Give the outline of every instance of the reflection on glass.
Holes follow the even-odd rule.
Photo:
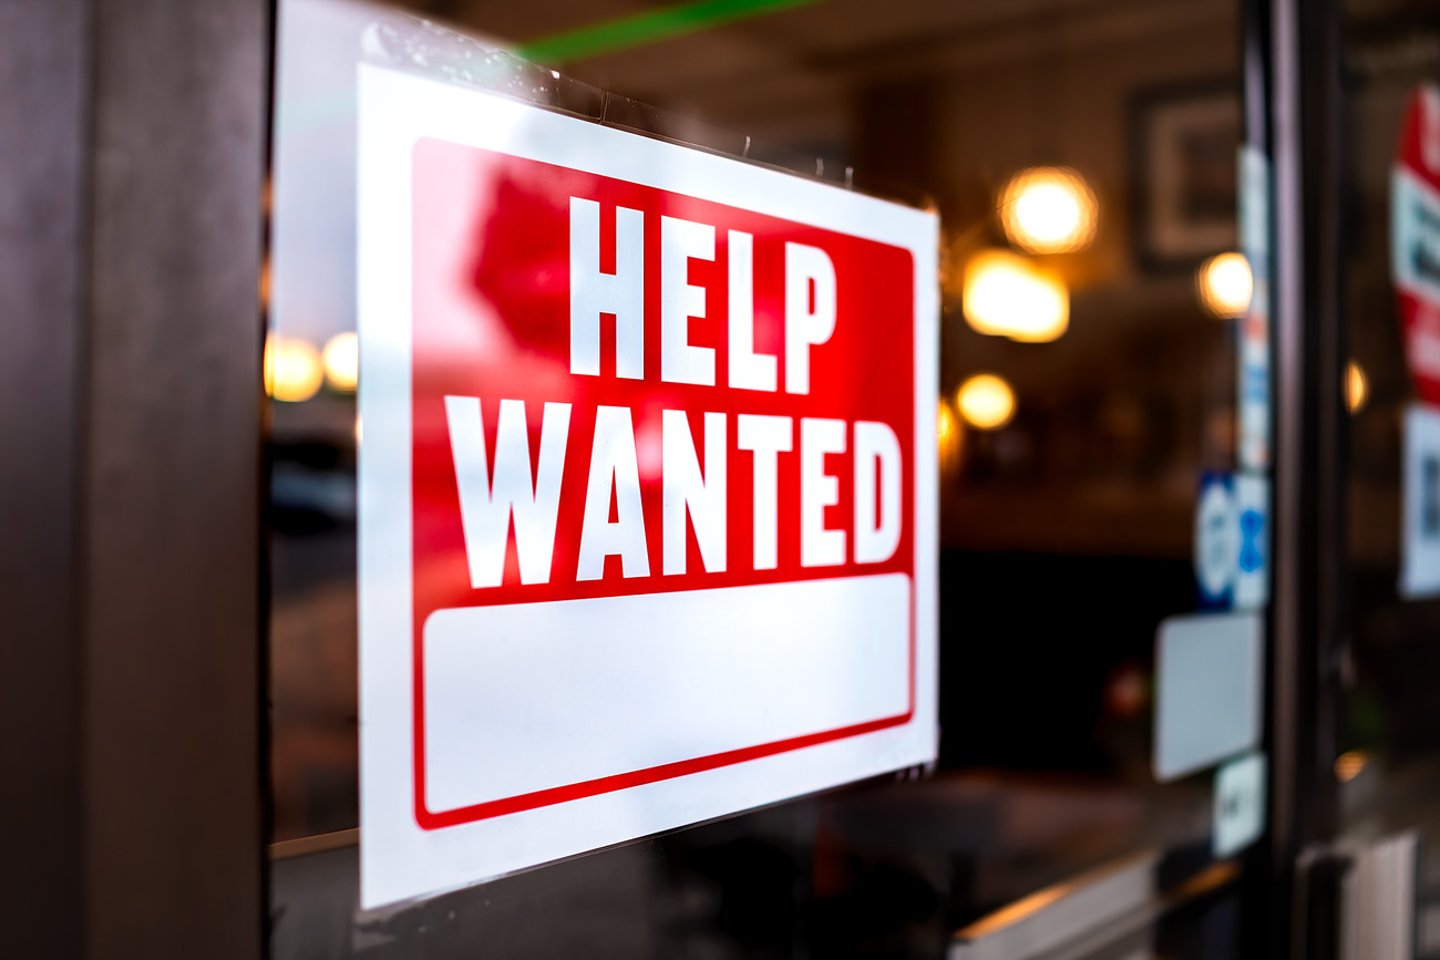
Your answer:
[[[1427,266],[1426,244],[1405,241],[1409,228],[1432,204],[1416,200],[1414,190],[1431,190],[1440,175],[1440,98],[1433,88],[1440,71],[1434,2],[1390,6],[1370,0],[1347,0],[1339,5],[1340,52],[1348,76],[1335,110],[1346,133],[1333,158],[1340,216],[1337,311],[1342,341],[1352,353],[1341,386],[1349,416],[1339,434],[1345,468],[1344,558],[1335,606],[1341,618],[1332,655],[1344,666],[1333,693],[1337,704],[1319,716],[1335,718],[1334,737],[1341,752],[1334,762],[1342,846],[1361,850],[1381,837],[1412,829],[1420,833],[1417,862],[1408,869],[1421,880],[1396,906],[1414,906],[1417,923],[1414,956],[1440,953],[1440,888],[1434,883],[1440,872],[1440,701],[1434,694],[1434,678],[1440,665],[1440,604],[1419,571],[1440,530],[1436,492],[1440,470],[1425,429],[1435,410],[1428,379],[1436,359],[1428,333],[1435,318],[1408,275]]]
[[[1352,750],[1342,753],[1334,762],[1334,769],[1337,780],[1347,783],[1353,780],[1363,772],[1369,760],[1367,752],[1361,750]]]

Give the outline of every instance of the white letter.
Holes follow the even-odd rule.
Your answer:
[[[570,197],[570,367],[572,374],[600,375],[600,314],[615,315],[616,377],[630,379],[644,379],[643,316],[644,267],[643,250],[643,212],[616,206],[615,273],[600,272],[600,208],[597,202],[577,197]]]
[[[502,584],[510,519],[513,513],[520,580],[525,584],[549,582],[571,406],[567,403],[544,404],[537,481],[532,485],[525,402],[502,398],[498,418],[493,485],[490,481],[480,399],[475,397],[445,396],[445,407],[452,449],[471,584],[476,589]]]
[[[594,580],[603,577],[606,556],[621,555],[623,577],[629,578],[649,576],[648,555],[633,427],[629,407],[603,406],[597,407],[576,580]],[[617,507],[617,522],[609,522],[612,488]]]
[[[715,234],[713,227],[677,218],[662,217],[661,244],[661,376],[664,381],[714,386],[715,380],[713,348],[691,346],[688,341],[690,319],[705,316],[705,289],[689,284],[689,264],[692,259],[714,260]]]
[[[808,394],[810,387],[810,347],[825,343],[834,332],[836,317],[836,277],[833,263],[824,251],[812,246],[787,242],[785,258],[785,327],[786,391],[793,394]],[[812,282],[814,293],[813,311],[810,296]]]
[[[824,457],[828,454],[844,453],[846,446],[845,421],[835,419],[801,418],[801,564],[806,567],[842,565],[846,560],[846,536],[844,530],[829,530],[824,526],[825,509],[839,502],[838,480],[824,471]]]
[[[754,570],[776,569],[778,563],[778,453],[791,451],[793,444],[793,420],[789,417],[740,414],[737,419],[737,448],[753,452],[753,534]]]
[[[733,230],[728,232],[728,304],[729,385],[733,388],[770,391],[777,390],[777,362],[774,356],[754,353],[753,236],[747,233]]]
[[[890,559],[898,546],[901,534],[901,453],[898,438],[889,425],[880,422],[858,421],[854,424],[855,515],[854,536],[855,563],[878,563]],[[880,477],[879,516],[876,516],[876,466],[878,460]]]
[[[662,414],[663,482],[663,566],[665,574],[684,574],[687,566],[686,514],[690,516],[705,569],[709,572],[724,572],[727,562],[727,454],[725,413],[711,412],[704,413],[704,475],[702,479],[686,412],[666,409]]]

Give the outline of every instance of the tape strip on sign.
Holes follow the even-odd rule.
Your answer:
[[[594,849],[932,760],[936,752],[936,554],[937,220],[931,215],[789,175],[581,121],[496,96],[368,66],[360,72],[359,239],[360,412],[361,898],[365,908],[463,886]]]

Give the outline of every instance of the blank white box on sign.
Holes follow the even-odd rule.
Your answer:
[[[1157,780],[1168,781],[1212,766],[1229,757],[1258,746],[1260,740],[1263,673],[1262,621],[1257,613],[1186,615],[1163,620],[1157,634],[1155,724],[1153,767]]]
[[[424,631],[426,801],[431,811],[444,811],[904,716],[910,707],[910,578],[902,573],[728,588],[443,610],[428,617]]]

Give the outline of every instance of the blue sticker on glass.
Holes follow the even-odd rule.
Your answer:
[[[1202,475],[1198,494],[1195,521],[1195,566],[1199,606],[1203,609],[1257,609],[1268,603],[1269,485],[1265,477],[1244,473],[1208,472]]]

